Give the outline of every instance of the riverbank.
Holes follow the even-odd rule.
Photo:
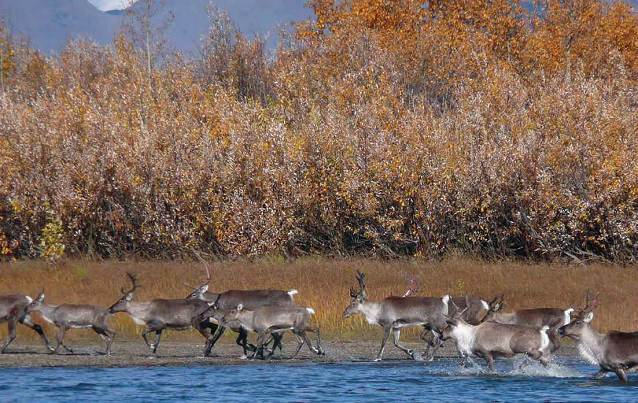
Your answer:
[[[162,343],[157,355],[152,355],[141,339],[137,342],[127,341],[113,344],[112,356],[102,356],[103,344],[72,344],[76,354],[63,353],[55,355],[47,353],[42,344],[12,345],[5,354],[0,355],[0,367],[121,367],[144,366],[184,366],[253,365],[269,365],[287,363],[326,363],[371,362],[376,355],[380,346],[380,341],[329,341],[322,343],[326,351],[326,356],[317,356],[309,352],[305,345],[296,359],[289,359],[296,346],[294,339],[284,338],[284,348],[282,352],[277,352],[270,361],[239,359],[242,352],[240,347],[232,343],[221,343],[215,346],[213,357],[202,357],[203,344],[191,343]],[[384,355],[384,361],[396,360],[411,361],[408,357],[389,342]],[[573,358],[579,356],[575,346],[567,345],[556,351],[556,356]],[[456,357],[456,351],[452,342],[448,342],[437,352],[437,357]],[[423,343],[405,342],[406,347],[422,351]]]

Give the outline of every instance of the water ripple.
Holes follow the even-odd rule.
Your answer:
[[[612,376],[597,381],[589,378],[595,369],[579,361],[560,360],[545,368],[536,363],[518,360],[498,361],[494,373],[486,372],[484,362],[478,361],[471,368],[460,368],[458,360],[443,359],[429,363],[418,363],[403,361],[376,363],[308,364],[255,366],[251,365],[223,366],[108,368],[72,368],[0,369],[0,375],[4,381],[0,386],[3,402],[45,401],[54,403],[77,401],[122,402],[218,402],[241,403],[258,401],[266,403],[323,402],[385,402],[389,401],[442,403],[462,401],[485,402],[621,402],[636,402],[636,382],[634,376],[630,385],[619,383]]]

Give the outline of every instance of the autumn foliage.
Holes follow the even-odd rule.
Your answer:
[[[550,259],[633,261],[638,255],[638,17],[629,4],[596,0],[530,1],[310,0],[316,19],[300,23],[272,58],[264,50],[263,43],[214,26],[199,57],[169,54],[148,73],[137,46],[122,35],[106,48],[76,39],[55,57],[47,57],[0,34],[3,86],[0,103],[0,253],[6,257],[39,256],[54,259],[64,255],[180,257],[192,247],[220,256],[332,254],[443,255],[452,251],[491,257],[514,256]]]

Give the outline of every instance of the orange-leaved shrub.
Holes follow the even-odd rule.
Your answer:
[[[316,18],[298,23],[287,43],[270,56],[259,39],[249,40],[217,21],[197,58],[174,53],[153,67],[149,81],[142,54],[123,35],[106,48],[81,40],[71,41],[59,55],[47,56],[27,47],[0,41],[7,59],[0,102],[0,252],[4,256],[46,256],[49,237],[55,241],[54,255],[176,257],[193,247],[219,256],[298,255],[317,253],[439,256],[453,251],[490,257],[514,256],[540,258],[635,260],[638,250],[638,15],[629,5],[598,0],[529,2],[525,1],[310,0]]]

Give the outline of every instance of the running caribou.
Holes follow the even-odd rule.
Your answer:
[[[393,341],[395,346],[413,358],[417,358],[416,352],[406,348],[399,343],[401,328],[409,326],[423,326],[424,330],[421,334],[423,341],[428,331],[432,330],[434,340],[428,343],[425,354],[433,346],[432,358],[440,345],[440,332],[446,325],[444,314],[448,314],[448,302],[450,297],[446,295],[442,298],[430,297],[398,296],[390,296],[381,301],[373,302],[368,300],[365,288],[365,274],[357,270],[356,277],[359,284],[359,291],[356,291],[353,286],[350,290],[352,301],[342,314],[346,318],[354,314],[360,314],[364,316],[368,323],[378,325],[384,328],[385,332],[380,350],[374,361],[381,361],[386,344],[391,332],[393,335]]]
[[[449,300],[455,304],[449,306],[449,307],[461,310],[464,312],[462,317],[468,324],[477,325],[483,321],[490,309],[490,305],[487,301],[471,296],[465,296],[461,297],[453,297]],[[404,277],[408,288],[402,297],[406,297],[412,295],[418,291],[419,287],[417,279],[404,273]],[[434,333],[432,332],[432,336],[428,338],[427,333],[422,336],[431,346],[434,342]]]
[[[192,327],[201,333],[207,340],[204,355],[208,355],[209,351],[208,347],[213,338],[213,332],[218,328],[207,320],[200,320],[200,314],[209,307],[209,303],[199,299],[155,299],[145,302],[133,301],[133,292],[140,287],[134,274],[126,273],[133,287],[126,291],[122,287],[121,291],[123,295],[118,301],[109,308],[109,313],[127,312],[136,324],[147,326],[142,333],[143,339],[152,352],[156,354],[159,344],[161,335],[164,330],[186,330]],[[155,331],[155,340],[152,344],[147,338],[147,335]],[[210,328],[210,333],[206,331]]]
[[[320,333],[319,329],[310,325],[311,316],[316,312],[310,307],[265,305],[252,310],[244,309],[243,304],[239,304],[236,308],[228,311],[221,319],[221,323],[225,326],[239,326],[244,329],[258,333],[256,349],[251,358],[252,359],[259,353],[266,359],[270,358],[274,352],[278,342],[277,338],[270,354],[265,356],[263,350],[269,335],[275,336],[279,335],[279,340],[284,332],[291,330],[298,338],[298,347],[292,358],[296,357],[305,342],[310,350],[318,355],[325,355],[320,344]],[[313,346],[306,332],[316,333],[317,337],[317,346]]]
[[[604,377],[608,372],[614,372],[620,380],[627,382],[627,372],[638,372],[638,332],[622,332],[613,330],[603,334],[597,332],[590,323],[594,316],[594,312],[600,305],[597,292],[592,298],[587,290],[585,307],[580,309],[575,318],[568,324],[561,327],[558,332],[563,337],[568,337],[577,341],[580,354],[593,365],[598,365],[600,370],[593,376],[597,379]]]
[[[452,339],[456,342],[457,350],[462,357],[477,356],[486,360],[489,370],[494,370],[494,357],[510,357],[516,354],[525,354],[547,366],[551,360],[550,342],[547,332],[549,327],[536,328],[527,326],[511,324],[504,324],[493,322],[484,322],[477,325],[472,325],[463,320],[463,314],[468,308],[462,309],[455,308],[456,313],[452,315],[446,315],[447,328],[442,331],[442,340]]]
[[[73,353],[72,349],[63,343],[63,339],[67,330],[72,329],[92,329],[106,341],[105,355],[110,355],[112,345],[116,332],[111,328],[107,322],[111,315],[107,309],[99,306],[83,304],[64,304],[57,306],[44,302],[45,295],[43,290],[35,300],[30,303],[27,307],[27,313],[35,312],[39,312],[44,320],[58,327],[57,343],[52,352],[57,355],[60,345],[69,352]]]
[[[573,308],[564,309],[560,308],[536,308],[519,310],[512,312],[502,312],[504,301],[504,294],[500,298],[496,297],[489,304],[489,310],[484,319],[485,322],[492,322],[506,324],[520,325],[540,328],[547,325],[549,329],[548,334],[550,340],[552,353],[556,351],[560,346],[560,342],[557,331],[560,327],[570,323],[571,315],[574,310]]]
[[[53,351],[49,341],[41,326],[32,322],[26,307],[34,300],[31,297],[23,295],[0,295],[0,323],[4,322],[8,323],[9,336],[0,349],[0,354],[4,353],[6,349],[16,337],[16,328],[18,323],[25,325],[37,332],[43,340],[48,350]]]
[[[194,290],[187,299],[207,301],[207,308],[199,316],[200,323],[209,322],[214,335],[207,345],[205,355],[210,355],[215,344],[225,331],[228,326],[221,324],[219,320],[224,314],[241,304],[245,310],[254,310],[265,305],[288,306],[294,306],[293,296],[299,293],[295,288],[287,291],[281,290],[230,290],[220,293],[208,293],[208,285],[211,278],[209,265],[197,252],[193,250],[198,259],[204,266],[206,273],[206,279],[205,283],[197,287],[184,283],[184,284]],[[255,346],[247,341],[248,331],[240,326],[232,325],[230,329],[239,333],[236,340],[237,344],[243,347],[244,351],[242,358],[246,358],[247,350],[254,351]],[[273,335],[275,342],[273,352],[276,346],[282,347],[278,335]]]

